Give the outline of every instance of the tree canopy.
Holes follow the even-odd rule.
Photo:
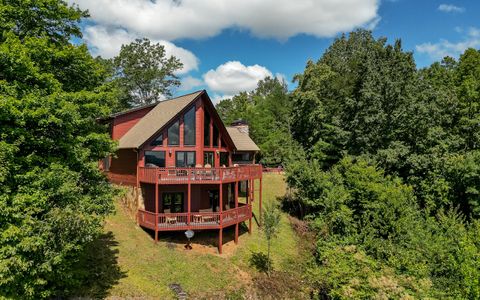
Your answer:
[[[165,47],[157,43],[153,43],[148,39],[143,39],[138,39],[131,43],[126,45],[122,45],[119,55],[113,59],[114,73],[114,80],[118,83],[118,87],[121,91],[121,108],[128,108],[153,103],[162,99],[162,97],[167,97],[172,95],[171,89],[180,85],[180,82],[176,74],[184,65],[175,56],[166,57]]]
[[[79,21],[88,14],[62,1],[45,0],[7,1],[0,2],[0,223],[0,297],[28,299],[49,298],[56,296],[68,296],[68,292],[78,284],[74,265],[84,246],[101,232],[103,217],[112,211],[112,197],[114,192],[98,168],[98,160],[111,153],[114,147],[105,127],[97,122],[97,118],[108,115],[116,102],[111,85],[105,83],[107,72],[89,53],[85,45],[74,45],[70,43],[71,39],[80,37]]]
[[[306,276],[323,296],[334,298],[414,297],[419,298],[451,298],[474,299],[480,297],[479,290],[480,275],[478,261],[480,246],[478,237],[479,221],[480,152],[478,140],[479,126],[479,85],[480,51],[469,48],[458,60],[448,57],[423,69],[417,69],[411,53],[403,50],[399,40],[391,45],[383,38],[375,39],[369,31],[358,30],[335,40],[317,62],[309,61],[304,72],[294,77],[299,86],[291,93],[292,105],[291,133],[293,138],[302,146],[304,152],[288,165],[287,181],[295,193],[284,203],[286,207],[292,207],[290,201],[296,202],[317,236],[315,263]]]

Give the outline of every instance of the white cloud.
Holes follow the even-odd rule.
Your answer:
[[[450,13],[451,12],[456,13],[460,13],[465,11],[465,8],[457,6],[450,4],[440,4],[438,8],[439,11]]]
[[[437,60],[444,58],[446,56],[457,57],[467,49],[470,48],[476,48],[480,47],[480,29],[474,28],[470,28],[466,37],[461,41],[456,43],[443,39],[436,43],[424,43],[416,46],[416,50],[420,53],[428,54],[432,59]]]
[[[273,74],[266,68],[257,64],[250,66],[246,66],[238,61],[229,61],[219,66],[214,70],[210,70],[203,75],[204,80],[206,84],[212,91],[226,95],[233,95],[242,91],[249,91],[254,90],[257,86],[258,81],[263,79],[268,76],[273,77]]]
[[[110,58],[115,56],[118,54],[122,44],[129,44],[137,38],[142,37],[142,36],[130,33],[123,29],[119,28],[112,28],[112,29],[99,25],[94,25],[92,26],[87,26],[84,30],[84,39],[91,48],[92,53],[95,55],[100,55],[105,58]],[[168,41],[162,40],[152,40],[152,42],[159,43],[164,46],[167,56],[171,56],[172,55],[178,58],[183,64],[183,69],[177,72],[179,74],[184,74],[192,70],[197,70],[199,61],[197,57],[191,52],[183,48],[179,47]]]
[[[177,89],[180,91],[185,91],[190,90],[194,88],[198,87],[204,84],[204,82],[200,79],[191,76],[187,76],[181,79],[181,86]]]
[[[110,28],[123,28],[129,32],[135,32],[153,39],[162,40],[173,40],[183,38],[203,38],[215,36],[227,28],[236,28],[248,30],[256,36],[283,39],[302,33],[322,37],[330,37],[340,32],[351,30],[356,27],[371,25],[376,21],[380,0],[230,0],[226,1],[216,0],[155,0],[69,0],[70,3],[76,3],[83,9],[88,9],[94,22]]]

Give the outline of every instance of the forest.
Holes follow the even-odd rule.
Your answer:
[[[403,50],[400,40],[390,42],[362,29],[338,37],[316,61],[308,61],[303,72],[294,77],[295,89],[290,91],[280,78],[267,78],[260,81],[254,91],[243,92],[217,104],[218,111],[225,123],[244,118],[250,125],[251,136],[260,147],[259,162],[266,166],[284,166],[290,192],[280,200],[282,209],[307,223],[315,239],[303,279],[313,290],[312,297],[320,299],[413,299],[480,299],[480,50],[468,49],[458,57],[448,57],[425,68],[418,68],[411,52]],[[98,169],[98,161],[114,152],[115,146],[105,127],[96,120],[121,109],[154,102],[180,84],[174,72],[182,66],[174,57],[166,58],[164,49],[143,39],[123,47],[118,57],[112,60],[92,57],[86,44],[71,42],[82,37],[79,22],[89,14],[60,0],[33,0],[29,1],[0,1],[0,298],[34,299],[72,296],[86,275],[75,268],[83,249],[101,233],[104,219],[114,210],[113,200],[118,192]]]
[[[292,192],[283,199],[282,207],[293,215],[307,221],[316,238],[311,262],[305,276],[321,299],[362,298],[396,299],[401,298],[479,299],[480,293],[480,51],[468,48],[459,58],[448,57],[425,68],[417,68],[411,52],[403,51],[400,39],[391,44],[384,38],[375,38],[370,31],[358,30],[337,38],[316,62],[308,61],[303,72],[294,78],[298,86],[291,92],[287,91],[285,82],[271,78],[261,81],[255,91],[240,94],[216,105],[225,122],[241,117],[250,123],[252,136],[261,148],[261,163],[271,166],[282,165],[286,167],[286,180]]]

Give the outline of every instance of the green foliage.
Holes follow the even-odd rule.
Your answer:
[[[371,298],[375,297],[398,298],[409,296],[417,298],[433,297],[438,298],[477,298],[480,273],[478,258],[480,251],[478,240],[474,235],[478,226],[476,222],[470,224],[466,223],[461,214],[455,211],[441,212],[435,217],[425,217],[416,203],[412,188],[402,183],[400,179],[389,176],[366,160],[348,157],[343,159],[329,171],[299,172],[300,168],[289,174],[289,183],[297,183],[300,188],[295,191],[300,199],[310,199],[304,204],[309,206],[311,225],[317,234],[316,261],[311,267],[306,277],[315,286],[319,287],[318,292],[334,298]]]
[[[271,243],[272,239],[277,237],[278,232],[281,218],[280,212],[275,205],[267,205],[266,209],[263,210],[262,226],[262,230],[264,234],[267,241],[268,247],[267,254],[267,258],[266,263],[267,269],[269,272],[271,267],[270,258],[270,251]]]
[[[263,80],[259,81],[257,88],[253,91],[249,93],[243,92],[235,96],[231,99],[222,100],[217,104],[216,108],[225,124],[229,124],[238,119],[246,120],[250,126],[250,135],[261,150],[260,155],[260,162],[265,165],[272,166],[285,165],[292,160],[302,151],[299,145],[292,139],[291,130],[291,119],[292,103],[285,83],[276,78],[267,77]]]
[[[121,104],[123,109],[153,103],[160,100],[162,96],[171,96],[171,88],[179,86],[180,82],[175,72],[181,69],[183,65],[180,60],[173,56],[166,58],[165,46],[158,44],[152,44],[150,40],[145,39],[139,39],[127,45],[122,45],[119,55],[113,59],[113,64],[115,71],[114,77],[119,87],[122,91],[122,100]]]
[[[68,291],[78,283],[72,268],[86,244],[95,239],[101,231],[103,219],[113,209],[111,201],[114,192],[98,168],[98,160],[112,152],[114,144],[110,139],[105,127],[97,123],[96,119],[109,114],[115,102],[112,88],[103,84],[107,72],[90,55],[85,45],[75,46],[69,43],[70,39],[81,34],[78,24],[85,13],[61,1],[33,0],[29,1],[1,1],[0,10],[0,129],[0,297],[31,299],[68,295]]]

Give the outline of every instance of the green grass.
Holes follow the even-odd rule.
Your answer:
[[[110,251],[116,254],[121,277],[107,288],[106,295],[114,297],[139,297],[148,299],[173,298],[174,296],[168,285],[172,283],[179,283],[188,294],[197,298],[223,298],[227,295],[237,295],[245,290],[254,289],[255,278],[262,276],[248,263],[253,252],[266,252],[267,244],[255,221],[251,236],[247,233],[245,228],[240,236],[238,245],[233,244],[233,227],[227,231],[224,240],[224,254],[217,255],[216,244],[218,231],[197,233],[193,241],[202,243],[193,245],[194,250],[188,251],[183,249],[184,238],[181,232],[160,235],[160,240],[157,245],[153,242],[151,234],[138,227],[133,220],[129,218],[121,206],[117,204],[117,213],[106,220],[105,231],[110,234],[115,242],[111,244]],[[281,272],[288,273],[297,272],[301,256],[299,252],[298,239],[291,227],[286,215],[282,215],[281,227],[278,237],[273,241],[271,255],[273,262],[274,269]],[[266,174],[263,179],[263,204],[277,201],[277,196],[283,196],[285,192],[285,184],[282,175]],[[255,195],[254,214],[258,216],[258,190]]]

